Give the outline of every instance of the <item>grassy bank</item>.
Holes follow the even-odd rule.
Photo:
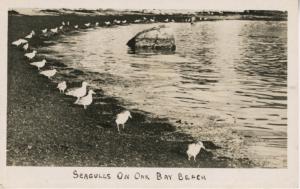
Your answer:
[[[79,106],[73,105],[74,98],[60,94],[56,87],[56,83],[38,74],[37,70],[29,65],[24,56],[24,51],[11,45],[11,42],[26,35],[32,30],[38,32],[45,28],[53,28],[59,26],[62,21],[69,21],[73,25],[77,24],[81,27],[84,23],[89,22],[93,23],[99,22],[101,27],[106,20],[125,19],[131,21],[141,17],[137,15],[98,16],[63,15],[56,16],[9,16],[8,41],[8,93],[7,148],[7,165],[38,166],[96,166],[167,167],[252,167],[251,162],[246,159],[234,160],[229,157],[217,157],[214,152],[217,148],[212,141],[204,141],[207,150],[202,151],[196,162],[188,161],[185,152],[188,144],[194,140],[188,135],[177,132],[173,126],[166,120],[151,117],[147,113],[136,110],[132,110],[133,119],[128,122],[125,130],[120,135],[116,129],[114,121],[116,114],[125,109],[116,99],[104,95],[102,90],[97,90],[94,103],[86,110]],[[46,45],[42,39],[35,37],[29,43],[32,48],[38,51],[40,46]],[[68,69],[62,63],[55,60],[49,60],[49,67]],[[80,86],[80,81],[74,80],[69,86]],[[72,74],[84,74],[77,70],[73,70]],[[65,32],[64,35],[72,35],[72,32]],[[35,60],[41,60],[40,56]]]

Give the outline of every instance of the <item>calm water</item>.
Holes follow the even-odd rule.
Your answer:
[[[100,85],[92,82],[92,77],[90,82],[104,90],[106,94],[117,97],[130,109],[137,109],[149,112],[154,115],[167,118],[176,125],[176,120],[189,123],[181,129],[200,139],[203,133],[210,132],[203,129],[199,133],[198,126],[205,127],[203,123],[204,117],[217,116],[220,122],[232,123],[236,120],[237,129],[246,137],[255,138],[255,144],[247,143],[247,155],[262,159],[276,159],[267,166],[286,166],[287,100],[287,27],[286,22],[254,21],[217,21],[215,22],[203,22],[192,25],[185,23],[172,23],[166,24],[174,31],[177,48],[175,54],[164,55],[160,54],[131,54],[126,44],[128,40],[138,32],[159,24],[142,24],[117,27],[113,28],[101,28],[62,38],[56,45],[50,47],[62,60],[69,67],[101,73],[105,83]],[[218,137],[222,137],[222,133],[218,133]]]

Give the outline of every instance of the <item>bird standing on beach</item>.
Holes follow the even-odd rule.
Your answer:
[[[30,65],[35,66],[39,69],[37,70],[40,70],[40,68],[44,67],[46,63],[46,59],[41,60],[43,61],[34,62],[30,63]]]
[[[163,21],[168,22],[169,22],[169,19],[168,18]]]
[[[190,144],[188,145],[188,149],[186,153],[187,153],[189,162],[192,156],[193,157],[195,162],[196,160],[196,156],[198,155],[202,148],[205,149],[204,144],[203,146],[203,142],[199,141],[200,142]]]
[[[30,53],[26,53],[23,55],[29,59],[29,60],[33,59],[36,55],[37,51],[35,50],[34,50]]]
[[[74,28],[77,29],[78,29],[78,25],[74,25]]]
[[[65,26],[65,22],[63,20],[62,25]]]
[[[99,22],[96,22],[95,25],[95,27],[98,27],[99,26]]]
[[[122,23],[122,24],[126,24],[127,22],[127,20],[123,20]]]
[[[118,132],[120,133],[120,131],[119,127],[121,124],[124,130],[125,124],[129,118],[132,118],[131,113],[127,110],[122,112],[118,114],[117,113],[117,117],[115,121],[117,125]]]
[[[27,42],[22,48],[26,51],[29,47],[29,44]]]
[[[90,23],[83,24],[87,27],[91,26],[90,25]]]
[[[107,26],[111,24],[109,21],[105,21],[106,22],[104,22],[106,26],[107,24]]]
[[[27,39],[31,39],[35,34],[35,33],[32,29],[31,33],[24,37]]]
[[[63,82],[58,83],[57,88],[59,89],[60,93],[64,93],[64,92],[67,87],[66,81],[61,81]]]
[[[120,20],[116,20],[116,19],[112,21],[116,24],[120,24],[122,22]]]
[[[48,30],[46,27],[45,29],[41,30],[44,35]]]
[[[12,41],[12,45],[19,46],[23,44],[27,43],[29,42],[25,39],[19,39],[17,40],[13,42]]]
[[[58,28],[57,27],[55,28],[50,29],[51,32],[54,33],[58,33]]]
[[[41,71],[40,74],[45,76],[49,78],[50,80],[51,78],[52,77],[56,74],[57,70],[55,69],[51,69],[53,70],[49,70]]]
[[[93,99],[92,95],[95,94],[96,94],[93,90],[89,90],[87,95],[83,97],[82,97],[74,104],[83,105],[85,110],[86,108],[87,110],[87,106],[91,104],[93,100]]]
[[[78,88],[74,88],[70,89],[66,92],[66,95],[71,96],[77,97],[77,101],[76,99],[75,104],[78,102],[81,97],[85,96],[87,91],[87,87],[88,83],[84,81],[83,83],[82,81],[82,87]]]

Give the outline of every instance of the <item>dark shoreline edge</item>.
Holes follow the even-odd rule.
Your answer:
[[[103,95],[102,91],[98,89],[94,104],[85,111],[80,107],[73,105],[73,98],[67,97],[62,94],[56,89],[56,84],[39,75],[36,69],[31,67],[23,57],[24,51],[11,46],[11,42],[26,35],[32,30],[38,31],[42,29],[56,27],[64,20],[81,25],[85,22],[103,22],[108,18],[104,16],[91,17],[86,16],[69,16],[9,16],[8,51],[8,112],[7,145],[7,165],[26,166],[95,166],[128,167],[254,167],[249,159],[236,160],[226,157],[217,157],[213,156],[216,146],[211,142],[206,140],[205,145],[209,150],[201,153],[196,162],[188,162],[185,152],[188,143],[194,141],[191,137],[183,133],[175,132],[175,128],[165,120],[147,117],[145,113],[137,111],[133,112],[133,119],[126,126],[126,130],[119,135],[113,126],[114,120],[114,115],[124,109],[116,99]],[[35,48],[42,46],[44,41],[36,38],[29,42]],[[63,63],[54,60],[49,66],[64,67]],[[73,70],[75,75],[84,74],[80,71]],[[75,82],[70,85],[78,86],[80,82]],[[166,140],[166,136],[171,136],[169,140]],[[110,20],[115,18],[109,15]],[[97,100],[102,102],[97,104]]]

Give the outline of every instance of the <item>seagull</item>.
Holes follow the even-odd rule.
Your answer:
[[[63,27],[65,24],[64,20],[62,23]]]
[[[29,42],[25,39],[19,39],[17,40],[13,42],[12,41],[12,45],[18,46]]]
[[[28,49],[29,45],[27,42],[23,47],[24,50],[26,51]]]
[[[58,33],[58,28],[57,27],[55,28],[50,29],[50,31],[54,33]]]
[[[24,37],[27,39],[31,39],[35,34],[35,32],[33,30],[30,32],[31,33]]]
[[[60,82],[57,86],[58,90],[59,88],[60,94],[61,92],[64,93],[64,92],[67,87],[66,81],[64,81]]]
[[[63,30],[63,25],[59,27],[59,30]]]
[[[150,19],[150,22],[154,22],[155,20],[154,19]]]
[[[171,22],[175,22],[174,18],[173,20],[172,18]]]
[[[148,19],[145,17],[143,17],[144,22],[146,20]]]
[[[196,161],[196,156],[198,155],[202,148],[205,149],[204,144],[203,146],[203,142],[199,141],[200,142],[189,144],[188,146],[188,150],[186,152],[188,156],[188,160],[190,161],[191,157],[194,157],[194,161]]]
[[[142,20],[137,19],[139,20],[134,20],[135,23],[138,23]]]
[[[105,22],[106,25],[110,25],[111,23],[108,21]]]
[[[125,24],[127,23],[127,20],[123,20],[122,23]]]
[[[78,88],[69,89],[66,93],[66,95],[71,96],[77,97],[77,101],[76,99],[75,104],[78,102],[81,97],[85,96],[87,91],[86,86],[87,88],[88,83],[84,81],[83,83],[82,81],[82,87]]]
[[[37,52],[38,51],[34,50],[30,53],[26,53],[23,55],[29,59],[33,59],[35,56]]]
[[[37,70],[40,70],[40,68],[44,67],[46,63],[46,59],[41,60],[43,61],[33,62],[29,64],[35,66],[39,69]]]
[[[83,97],[82,97],[76,102],[74,103],[76,104],[85,106],[84,107],[84,109],[87,109],[87,106],[91,104],[93,100],[93,99],[92,95],[95,94],[96,94],[93,90],[89,90],[87,95]]]
[[[90,25],[90,23],[83,24],[87,27],[91,26]]]
[[[77,29],[78,29],[78,25],[75,25],[74,28]]]
[[[49,78],[49,79],[56,74],[57,70],[55,69],[51,69],[53,70],[49,70],[41,71],[40,74],[45,76]]]
[[[42,33],[46,33],[48,29],[46,28],[42,30],[41,29]]]
[[[68,27],[70,24],[69,20],[67,23]]]
[[[120,24],[122,22],[118,20],[114,20],[113,22],[117,24]]]
[[[99,22],[96,22],[95,25],[97,28],[99,26]]]
[[[163,21],[167,22],[169,21],[169,20],[168,18]]]
[[[124,130],[125,124],[127,122],[128,118],[132,118],[131,113],[127,110],[126,110],[122,112],[118,114],[117,113],[117,117],[115,121],[117,125],[118,132],[120,133],[119,125],[123,125],[122,126]]]

